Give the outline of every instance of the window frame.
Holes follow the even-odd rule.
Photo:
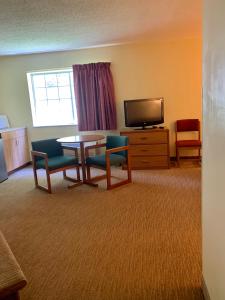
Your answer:
[[[28,90],[30,102],[31,110],[32,117],[33,127],[44,127],[73,126],[78,125],[76,106],[76,104],[73,86],[72,68],[70,67],[66,67],[68,68],[56,69],[41,70],[35,71],[31,71],[26,73],[27,76]],[[35,92],[35,88],[37,88],[34,84],[33,79],[35,75],[61,74],[59,73],[69,73],[69,82],[70,92],[71,98],[67,98],[71,100],[71,106],[73,118],[73,122],[71,122],[60,124],[41,124],[37,117],[35,104],[36,102]],[[60,100],[60,96],[58,99],[51,99],[49,100],[46,96],[46,101],[55,101]],[[46,94],[47,95],[47,91],[48,87],[46,87],[46,83],[45,81],[45,86]],[[59,88],[58,81],[56,87]]]

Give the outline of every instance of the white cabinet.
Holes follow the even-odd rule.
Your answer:
[[[10,129],[3,131],[1,131],[1,137],[3,140],[4,155],[5,157],[7,172],[10,172],[28,163],[30,160],[28,141],[27,134],[27,129],[25,128],[18,128],[14,129]]]

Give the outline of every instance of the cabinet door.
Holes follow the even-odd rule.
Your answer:
[[[21,128],[21,129],[14,130],[2,133],[3,142],[4,150],[4,154],[6,162],[7,172],[13,171],[14,170],[22,166],[30,161],[29,149],[26,130],[25,128]]]
[[[27,136],[25,133],[24,135],[20,135],[16,140],[17,148],[16,146],[18,162],[19,166],[21,166],[29,162],[30,161],[29,150]]]
[[[16,143],[16,139],[14,138],[6,138],[8,139],[3,139],[4,153],[6,164],[7,172],[9,172],[17,168],[18,162],[17,152],[16,150],[17,146]]]

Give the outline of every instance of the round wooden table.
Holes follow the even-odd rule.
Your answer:
[[[105,138],[105,136],[103,135],[75,135],[77,136],[73,136],[65,137],[57,139],[57,142],[65,144],[71,144],[69,143],[79,144],[80,150],[81,159],[82,175],[83,179],[83,183],[89,184],[89,183],[86,179],[86,175],[85,158],[84,143],[89,142],[93,142],[101,140]]]

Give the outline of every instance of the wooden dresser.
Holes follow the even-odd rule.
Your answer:
[[[30,162],[29,145],[28,147],[27,129],[25,128],[9,128],[11,129],[0,130],[0,135],[3,140],[3,146],[7,172],[10,172]]]
[[[131,163],[132,169],[145,169],[170,168],[169,139],[169,129],[160,129],[156,129],[144,130],[121,131],[119,135],[128,136],[129,140],[131,159]]]

